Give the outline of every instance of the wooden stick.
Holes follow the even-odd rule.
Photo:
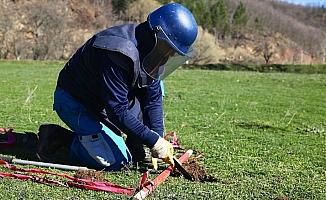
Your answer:
[[[155,188],[166,180],[173,170],[172,166],[170,166],[166,169],[151,182],[154,183],[145,187],[140,191],[133,196],[133,200],[142,200],[146,198],[147,196],[153,192]],[[185,163],[189,158],[192,154],[193,152],[192,150],[188,150],[178,159],[181,163]]]

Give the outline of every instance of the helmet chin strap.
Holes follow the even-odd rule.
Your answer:
[[[145,57],[155,48],[157,41],[156,35],[155,34],[156,30],[151,29],[148,22],[146,21],[142,23],[141,23],[137,26],[135,31],[135,35],[137,42],[137,48],[139,53],[140,61],[140,70],[137,82],[137,86],[140,88],[145,87],[149,85],[153,82],[153,79],[147,75],[144,69],[142,64]]]

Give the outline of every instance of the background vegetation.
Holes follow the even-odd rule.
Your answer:
[[[176,0],[187,6],[194,14],[205,37],[197,45],[209,46],[213,48],[209,51],[199,52],[199,56],[192,62],[197,64],[218,63],[250,63],[255,64],[259,63],[288,64],[305,64],[326,63],[326,38],[325,34],[326,20],[326,7],[305,7],[272,0]],[[16,0],[2,0],[0,6],[0,59],[33,59],[37,60],[56,59],[68,59],[73,52],[94,33],[110,26],[127,22],[138,22],[146,19],[147,14],[163,3],[170,2],[165,0],[156,1],[152,0],[66,0],[59,1],[43,0],[32,0],[28,1]]]

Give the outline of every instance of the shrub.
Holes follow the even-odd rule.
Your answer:
[[[200,27],[199,28],[197,39],[195,45],[194,43],[195,52],[196,50],[196,55],[191,61],[192,64],[200,64],[198,65],[211,64],[218,63],[220,59],[224,59],[225,55],[225,53],[219,46],[217,41],[214,36],[207,31]]]
[[[129,21],[141,22],[146,21],[148,14],[150,13],[161,6],[161,4],[156,1],[152,0],[137,0],[132,3],[128,5],[128,8],[125,13],[126,20]]]

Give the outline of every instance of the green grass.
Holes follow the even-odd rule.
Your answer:
[[[291,199],[326,199],[326,74],[297,74],[218,71],[190,70],[179,70],[166,79],[166,96],[164,101],[166,129],[176,131],[183,146],[203,152],[204,158],[201,162],[211,174],[217,177],[218,181],[214,183],[198,183],[190,182],[182,178],[169,177],[167,181],[156,189],[150,199],[274,199],[287,197]],[[63,64],[62,62],[14,62],[0,61],[0,127],[14,127],[16,131],[28,131],[37,132],[39,125],[50,122],[63,125],[52,110],[52,94],[55,87],[57,75]],[[128,196],[50,186],[35,183],[3,178],[0,182],[0,199],[128,199]],[[107,178],[113,182],[127,186],[136,186],[138,182],[139,172],[133,171],[129,173],[107,173]]]

